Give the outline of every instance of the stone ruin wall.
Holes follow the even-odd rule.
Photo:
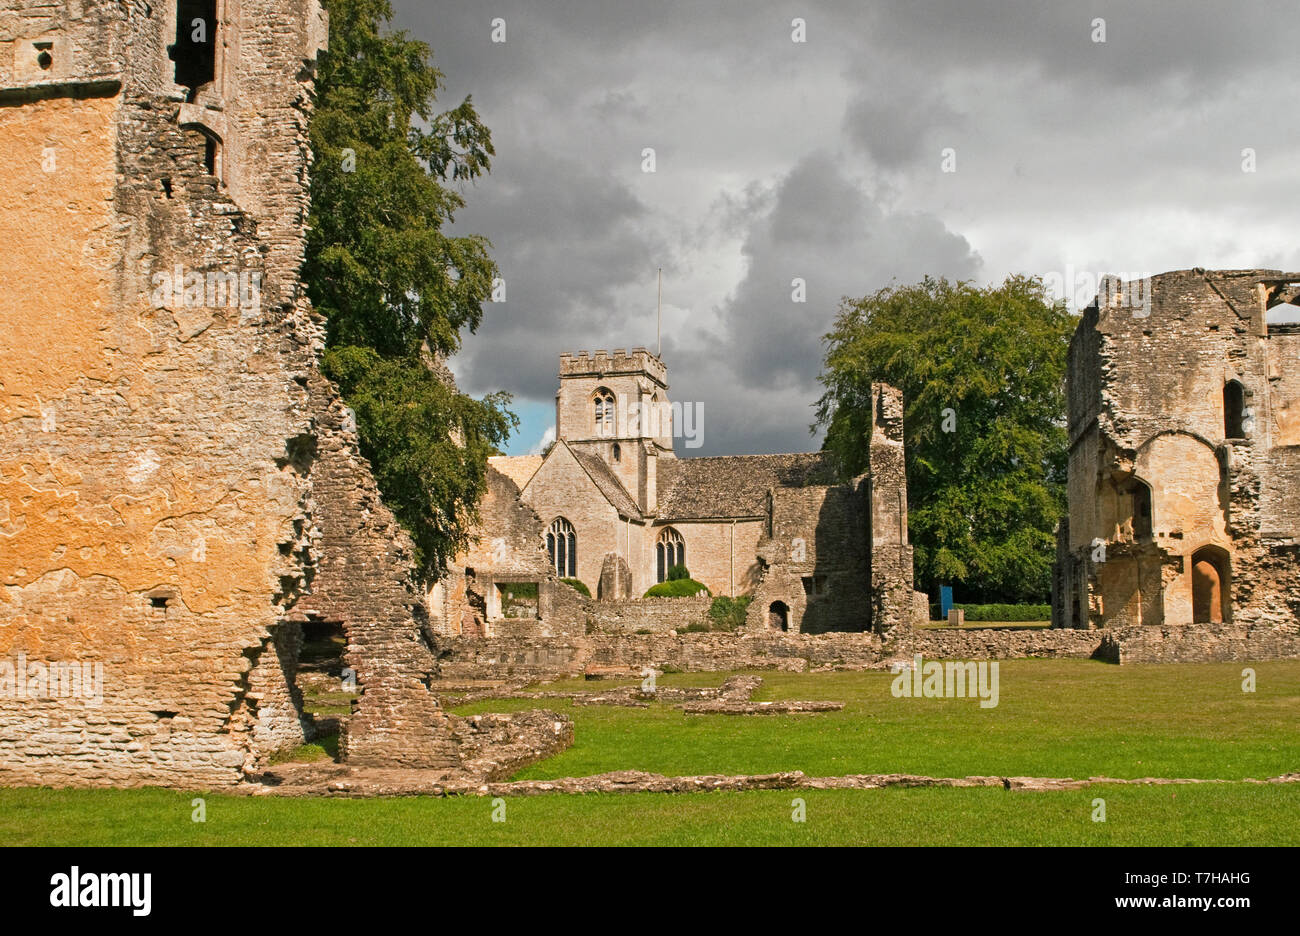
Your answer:
[[[241,206],[224,193],[204,164],[204,137],[178,123],[184,92],[172,83],[165,49],[176,28],[163,7],[137,3],[55,6],[11,0],[0,14],[0,192],[3,202],[0,310],[7,338],[0,350],[0,658],[102,664],[103,704],[88,707],[81,699],[0,699],[0,777],[4,782],[217,785],[235,782],[272,749],[301,735],[297,718],[261,701],[259,672],[276,672],[295,641],[276,639],[279,619],[305,587],[310,563],[308,486],[290,450],[311,427],[303,376],[312,368],[312,336],[302,328],[306,303],[296,281],[307,195],[299,180],[307,153],[304,68],[315,56],[319,11],[314,3],[242,3],[248,81],[230,93],[262,104],[258,112],[231,110],[230,137],[274,131],[279,144],[266,152],[264,182],[245,186]],[[154,272],[184,270],[261,273],[261,302],[244,306],[153,303]],[[52,50],[53,62],[41,69],[40,52]]]
[[[1053,603],[1057,626],[1181,625],[1193,621],[1190,556],[1203,545],[1218,547],[1228,559],[1232,623],[1295,628],[1300,621],[1300,360],[1300,334],[1293,328],[1267,326],[1258,282],[1297,276],[1276,271],[1188,271],[1154,276],[1148,291],[1149,308],[1105,302],[1086,311],[1071,344],[1069,371],[1070,431],[1069,515],[1059,529]],[[1240,380],[1254,423],[1247,440],[1225,440],[1223,388],[1227,380]],[[1153,495],[1152,536],[1138,536],[1124,484],[1132,475],[1149,483]],[[1106,562],[1092,561],[1094,540],[1106,541]]]
[[[438,670],[421,595],[409,572],[410,546],[378,495],[345,407],[317,367],[323,332],[299,282],[308,199],[309,119],[314,58],[325,42],[327,23],[316,0],[223,0],[214,80],[192,92],[175,83],[167,48],[176,37],[176,5],[134,2],[56,7],[30,0],[8,0],[0,15],[0,236],[0,315],[7,335],[0,356],[0,665],[57,662],[102,666],[102,701],[0,693],[0,783],[214,787],[237,783],[310,733],[292,680],[306,615],[343,622],[362,695],[341,746],[355,762],[431,766],[501,772],[568,746],[572,724],[548,712],[460,719],[442,714],[427,686]],[[236,296],[156,294],[156,273],[260,273],[260,295]]]

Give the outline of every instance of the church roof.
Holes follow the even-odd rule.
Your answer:
[[[590,477],[602,494],[621,515],[639,520],[643,517],[634,498],[630,495],[606,462],[596,454],[571,446],[570,450],[577,461]]]
[[[767,513],[767,493],[770,488],[834,484],[837,480],[827,454],[819,452],[809,453],[703,457],[659,460],[657,478],[659,518],[665,520],[760,517]]]

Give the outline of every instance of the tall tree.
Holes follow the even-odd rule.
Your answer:
[[[389,0],[329,0],[330,48],[320,59],[310,136],[314,159],[305,278],[312,304],[328,319],[324,366],[356,413],[362,453],[371,460],[384,499],[412,535],[422,572],[435,575],[466,541],[486,479],[486,457],[498,450],[518,421],[506,408],[510,396],[500,393],[476,400],[458,392],[441,373],[441,359],[459,348],[462,331],[477,329],[497,271],[482,236],[451,236],[443,231],[465,202],[460,187],[487,172],[494,152],[489,131],[481,122],[469,98],[447,112],[434,109],[443,76],[432,64],[428,45],[385,27],[393,15]]]
[[[843,301],[827,343],[822,381],[826,389],[817,406],[817,425],[827,427],[825,444],[849,475],[866,470],[870,426],[870,383],[888,382],[903,391],[910,530],[915,549],[918,586],[935,595],[938,584],[956,584],[960,595],[974,601],[1042,601],[1049,595],[1055,524],[1064,513],[1067,442],[1064,380],[1069,338],[1077,321],[1060,302],[1050,302],[1039,278],[1013,276],[997,287],[929,278],[916,285],[886,287],[867,297]]]

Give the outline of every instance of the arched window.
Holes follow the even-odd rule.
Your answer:
[[[1133,512],[1133,532],[1136,540],[1141,541],[1151,538],[1153,529],[1152,494],[1150,487],[1140,479],[1134,477],[1130,483],[1129,493],[1132,498]]]
[[[615,462],[621,462],[621,446],[617,442],[613,444],[612,451],[612,457]]]
[[[1227,552],[1216,546],[1205,546],[1195,552],[1191,558],[1193,593],[1193,623],[1221,623],[1230,621],[1231,615],[1230,582],[1230,562]]]
[[[1243,385],[1239,381],[1231,380],[1225,383],[1223,392],[1225,427],[1225,439],[1245,439],[1245,394]]]
[[[656,547],[657,573],[657,581],[662,582],[666,580],[668,572],[673,566],[686,564],[684,539],[675,529],[668,527],[661,532]]]
[[[615,428],[615,399],[613,393],[607,389],[599,388],[593,398],[593,410],[595,431],[597,435],[613,435]]]
[[[550,526],[546,535],[546,544],[550,562],[559,577],[576,578],[576,536],[573,525],[563,517],[558,517]]]

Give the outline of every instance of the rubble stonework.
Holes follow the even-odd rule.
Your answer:
[[[323,337],[299,279],[308,206],[309,120],[315,60],[328,35],[325,15],[317,0],[248,0],[212,6],[205,44],[191,44],[193,4],[70,4],[7,0],[0,12],[0,238],[0,310],[5,336],[0,357],[0,781],[9,783],[216,786],[236,784],[308,734],[293,676],[306,615],[342,622],[361,695],[342,746],[358,763],[502,772],[567,746],[572,724],[551,712],[459,719],[444,714],[426,685],[438,670],[420,588],[411,580],[409,544],[381,502],[345,408],[317,365]],[[13,672],[16,660],[33,674],[73,661],[102,667],[102,699],[83,700],[69,686],[16,688]]]
[[[9,0],[0,15],[0,237],[0,308],[6,337],[0,350],[0,658],[103,663],[103,704],[93,709],[71,698],[0,698],[0,775],[6,782],[217,785],[236,781],[275,748],[303,738],[288,687],[272,687],[295,650],[279,621],[308,583],[311,521],[307,482],[292,451],[312,423],[302,379],[313,367],[315,337],[298,278],[308,194],[302,180],[309,153],[306,128],[311,66],[324,37],[324,16],[315,0],[244,0],[237,35],[230,35],[201,94],[175,83],[167,49],[178,35],[174,6],[138,3],[57,5]],[[258,173],[238,171],[256,160]]]
[[[1245,628],[1236,644],[1267,648],[1266,630],[1275,629],[1294,638],[1300,627],[1300,314],[1300,274],[1268,270],[1212,271],[1197,269],[1169,273],[1105,292],[1084,314],[1069,347],[1069,515],[1059,526],[1053,605],[1054,624],[1064,627],[1153,628],[1206,627],[1204,640],[1190,635],[1173,639],[1182,649],[1159,651],[1155,637],[1129,634],[1129,645],[1152,644],[1146,656],[1155,659],[1216,659],[1212,635],[1229,624]]]

